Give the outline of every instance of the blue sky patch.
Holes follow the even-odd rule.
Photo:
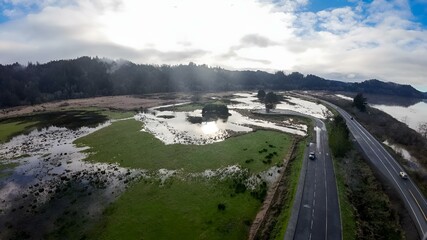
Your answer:
[[[326,10],[330,9],[343,7],[350,6],[354,6],[355,4],[350,2],[346,0],[326,0],[328,1],[322,0],[311,0],[307,6],[309,11],[317,12],[319,11]]]
[[[415,21],[421,23],[425,28],[427,25],[427,1],[424,1],[424,4],[422,0],[415,1],[410,1],[411,10],[415,17]]]

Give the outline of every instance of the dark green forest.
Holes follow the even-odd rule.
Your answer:
[[[322,90],[359,92],[392,95],[408,97],[423,98],[424,94],[408,85],[401,85],[393,83],[387,83],[376,80],[369,80],[359,83],[348,83],[324,79],[314,75],[305,75],[295,72],[289,74],[279,71],[274,74],[262,71],[231,71],[216,67],[212,67],[190,63],[186,65],[158,65],[136,64],[126,61],[114,61],[105,59],[86,57],[81,57],[76,59],[53,61],[44,64],[30,63],[24,66],[17,63],[8,65],[0,65],[0,108],[41,103],[56,100],[113,95],[135,95],[151,93],[178,92],[207,92],[241,90],[256,90],[260,89],[283,90]]]

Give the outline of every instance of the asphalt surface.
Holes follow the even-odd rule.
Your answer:
[[[325,124],[320,120],[307,115],[288,110],[281,110],[277,109],[270,112],[270,114],[282,114],[303,116],[313,119],[315,123],[316,137],[316,141],[312,143],[308,146],[308,151],[306,151],[301,174],[290,221],[287,228],[285,239],[306,240],[329,239],[334,240],[338,240],[342,239],[342,231],[340,211],[337,189],[333,165],[329,149],[327,132]],[[308,156],[310,152],[315,152],[316,158],[311,161]]]
[[[338,111],[344,118],[350,131],[366,156],[367,160],[383,175],[390,185],[392,185],[401,198],[415,225],[418,231],[420,238],[424,240],[427,239],[427,201],[420,191],[411,179],[402,179],[398,173],[404,170],[383,146],[380,142],[375,139],[371,134],[345,111],[331,103],[326,103]]]
[[[301,200],[298,213],[298,217],[293,239],[306,239],[310,240],[323,239],[341,239],[342,233],[341,228],[340,211],[336,184],[334,171],[328,145],[327,133],[325,125],[322,121],[315,119],[316,127],[316,143],[310,143],[309,152],[315,152],[316,158],[313,160],[308,159],[308,153],[305,159],[307,165],[305,171],[306,171]]]

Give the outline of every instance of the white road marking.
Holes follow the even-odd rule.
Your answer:
[[[324,157],[324,172],[325,182],[324,180],[325,188],[325,195],[326,199],[325,203],[326,207],[326,211],[325,218],[326,216],[325,229],[325,239],[327,239],[327,234],[328,230],[327,232],[328,224],[328,200],[327,183],[326,166],[326,160]]]
[[[320,128],[316,126],[314,129],[316,132],[316,139],[317,149],[320,150],[320,143],[321,145],[320,141],[320,138],[321,128]]]
[[[420,228],[423,232],[425,232],[418,218],[418,217],[409,201],[409,200],[396,180],[395,177],[386,166],[382,160],[378,155],[374,149],[372,147],[367,141],[365,138],[360,138],[363,139],[368,146],[377,157],[394,181],[398,187],[404,197],[408,203],[415,217]],[[355,126],[355,130],[356,128],[364,134],[363,133],[363,132],[357,125],[353,123]],[[344,115],[340,110],[339,112],[343,115]]]
[[[408,190],[414,199],[421,211],[423,215],[425,220],[427,221],[427,218],[419,203],[410,189],[408,189]]]

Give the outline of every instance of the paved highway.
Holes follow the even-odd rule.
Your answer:
[[[316,137],[316,142],[309,145],[308,150],[304,159],[302,171],[291,217],[288,226],[285,239],[306,240],[328,239],[337,240],[342,239],[342,232],[339,203],[334,171],[329,149],[327,132],[325,124],[320,120],[307,115],[288,110],[275,109],[268,114],[280,114],[304,116],[313,119],[315,123]],[[316,156],[315,160],[308,160],[308,154],[310,151],[315,152]]]
[[[362,126],[345,111],[335,105],[325,102],[338,111],[344,118],[350,131],[363,151],[367,159],[385,178],[396,190],[403,201],[408,211],[416,226],[419,233],[420,239],[427,240],[427,201],[420,191],[411,179],[403,179],[399,176],[399,172],[405,171],[383,146],[380,142],[379,142]]]
[[[309,151],[315,152],[317,157],[313,160],[309,160],[307,155],[305,159],[306,168],[305,179],[298,213],[298,217],[293,239],[306,239],[310,240],[323,239],[341,239],[341,225],[339,204],[335,176],[329,150],[326,127],[322,121],[315,119],[316,127],[316,143],[311,143],[309,147]]]

